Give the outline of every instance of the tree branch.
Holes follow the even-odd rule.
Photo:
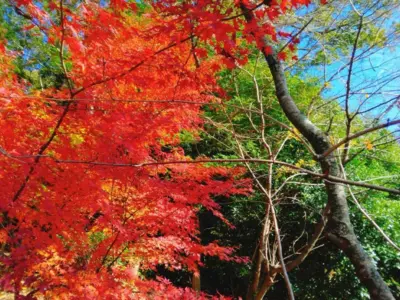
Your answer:
[[[345,108],[346,120],[346,138],[348,138],[350,134],[352,122],[355,116],[355,115],[351,116],[350,114],[349,107],[349,101],[351,86],[351,82],[353,66],[354,61],[357,48],[358,44],[359,37],[362,29],[363,23],[363,18],[364,17],[360,16],[360,20],[356,36],[354,43],[350,60],[348,74],[346,84]],[[349,141],[347,141],[346,140],[344,149],[342,155],[342,161],[346,161],[349,150]]]
[[[20,187],[14,195],[11,201],[15,202],[20,196],[24,190],[30,179],[34,171],[36,166],[39,162],[43,154],[50,145],[54,139],[68,112],[70,108],[71,102],[68,102],[65,107],[52,132],[50,136],[46,142],[41,146],[35,157],[34,162],[29,169],[28,173]],[[63,70],[67,79],[71,97],[70,101],[73,98],[72,85],[68,77],[64,62],[63,53],[64,31],[64,27],[63,4],[63,0],[60,1],[60,6],[61,32],[60,60],[63,67]]]
[[[400,195],[400,190],[388,188],[380,186],[369,184],[362,182],[352,181],[344,179],[339,177],[326,174],[317,173],[310,170],[306,169],[284,162],[275,160],[259,159],[203,159],[193,160],[183,161],[185,160],[155,162],[133,163],[117,163],[93,161],[69,160],[63,160],[53,159],[56,163],[73,164],[82,164],[98,166],[113,167],[140,167],[155,166],[179,164],[187,164],[210,163],[267,163],[267,164],[271,163],[285,166],[292,169],[320,178],[328,182],[334,182],[346,184],[387,192]]]
[[[398,251],[400,252],[400,247],[396,245],[382,229],[372,218],[368,213],[361,205],[355,196],[350,186],[351,185],[347,185],[350,195],[357,207],[361,212],[370,222],[378,231],[387,242],[394,248]],[[342,164],[341,167],[343,173],[344,178],[346,178],[345,170]]]
[[[391,121],[384,124],[377,125],[377,126],[365,129],[359,132],[352,135],[348,136],[336,144],[332,146],[321,155],[322,157],[326,157],[328,156],[335,150],[344,144],[349,142],[349,141],[354,139],[371,132],[384,128],[398,124],[400,124],[400,119],[392,121]]]

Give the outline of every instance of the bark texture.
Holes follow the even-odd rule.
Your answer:
[[[356,236],[349,215],[349,209],[347,203],[345,190],[343,186],[336,183],[325,182],[325,186],[328,198],[328,204],[330,208],[326,230],[326,234],[327,238],[346,254],[355,268],[357,276],[363,285],[368,289],[371,299],[376,300],[394,300],[392,293],[377,270],[372,260],[364,250]],[[330,149],[331,145],[327,136],[302,113],[289,93],[283,68],[275,53],[270,54],[270,47],[267,39],[264,38],[262,51],[267,63],[273,77],[277,97],[280,105],[286,116],[289,120],[310,143],[318,157],[323,173],[335,176],[342,177],[339,165],[332,153],[325,157],[322,154]],[[247,21],[251,22],[253,18],[253,14],[243,3],[241,7],[244,15]]]
[[[362,247],[356,236],[350,220],[349,213],[344,186],[334,183],[326,182],[325,186],[328,197],[328,202],[330,206],[330,211],[328,214],[328,222],[326,230],[326,235],[330,241],[343,251],[350,260],[354,266],[358,277],[362,284],[368,289],[371,299],[394,300],[390,290],[377,270],[372,260]],[[288,119],[306,138],[311,144],[317,154],[321,155],[331,147],[328,139],[323,132],[312,123],[297,107],[288,90],[282,65],[274,55],[267,54],[265,57],[273,77],[276,90],[276,94],[281,107]],[[326,157],[320,156],[319,161],[324,174],[342,177],[338,163],[332,153]]]
[[[197,291],[195,292],[200,292],[201,290],[201,284],[200,273],[193,273],[192,278],[192,286],[193,290]]]

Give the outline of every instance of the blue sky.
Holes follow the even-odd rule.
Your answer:
[[[379,116],[383,122],[400,118],[400,108],[394,102],[400,103],[400,45],[394,43],[377,51],[373,50],[371,54],[365,55],[364,58],[356,60],[353,65],[353,70],[351,78],[351,93],[349,104],[350,110],[354,112],[359,108],[363,116],[373,119]],[[344,108],[344,102],[346,91],[346,83],[349,69],[347,64],[350,62],[350,54],[341,55],[330,64],[324,67],[317,66],[303,70],[304,76],[313,76],[321,79],[321,84],[323,84],[324,78],[328,79],[335,74],[334,79],[329,82],[329,88],[325,89],[322,95],[327,100],[335,98]],[[376,25],[389,32],[393,32],[394,25],[400,18],[400,12],[393,12],[392,16],[385,19],[382,23]],[[298,10],[297,14],[307,19],[309,12],[314,10],[316,6],[312,6]],[[299,49],[310,47],[310,43],[305,34],[302,34]],[[343,16],[338,17],[343,19],[352,9],[349,3],[341,12]],[[356,51],[355,57],[359,57],[366,49],[365,45]],[[357,32],[357,24],[352,27],[347,29],[354,33],[354,39]],[[364,17],[364,22],[371,22],[371,17]],[[298,56],[300,57],[307,52],[300,50]],[[390,112],[385,112],[389,106],[391,107]],[[311,23],[311,28],[315,25]],[[322,48],[319,47],[316,51]]]
[[[400,46],[393,49],[387,48],[375,53],[367,58],[355,63],[353,67],[353,74],[351,80],[351,84],[352,90],[357,90],[357,94],[351,96],[349,104],[352,111],[354,111],[362,104],[360,111],[365,111],[365,116],[374,117],[383,113],[396,99],[400,94]],[[346,82],[348,74],[348,68],[344,68],[339,74],[339,78],[332,81],[331,84],[332,87],[323,94],[328,98],[340,96],[346,94]],[[393,108],[388,113],[384,114],[384,120],[388,118],[392,119],[399,118],[399,110],[396,105],[392,105]],[[328,67],[334,72],[340,67],[340,63],[335,63]],[[338,101],[344,106],[344,96]],[[372,109],[381,103],[382,106]],[[356,54],[362,51],[364,49],[360,49]],[[373,110],[368,112],[369,108]]]

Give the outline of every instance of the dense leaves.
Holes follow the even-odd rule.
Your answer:
[[[223,298],[219,293],[244,297],[252,276],[251,260],[257,250],[262,223],[268,216],[264,197],[251,175],[267,185],[264,174],[274,173],[274,180],[270,187],[279,198],[275,202],[286,257],[301,249],[296,243],[307,243],[327,198],[320,190],[318,178],[299,179],[298,184],[281,187],[296,174],[294,169],[276,164],[269,170],[267,164],[256,166],[255,175],[245,168],[216,162],[242,158],[237,147],[249,157],[270,158],[262,140],[268,137],[278,158],[295,167],[321,172],[299,136],[299,132],[287,125],[275,99],[271,73],[257,71],[259,58],[253,50],[257,48],[267,55],[275,51],[279,60],[296,64],[299,38],[289,26],[282,26],[280,19],[297,9],[320,4],[308,0],[236,1],[122,1],[51,1],[10,0],[0,6],[1,31],[0,38],[0,288],[17,298],[106,299],[194,299]],[[310,285],[322,291],[330,284],[352,296],[361,294],[345,256],[329,245],[310,257],[319,263],[294,271],[298,278],[312,274],[309,285],[297,278],[293,284],[297,294],[311,299]],[[352,207],[358,233],[379,266],[386,267],[385,278],[394,287],[398,286],[394,264],[398,255],[386,246],[376,247],[381,237],[371,232],[358,211]],[[366,151],[359,156],[352,148],[349,154],[357,154],[348,168],[349,176],[367,180],[366,174],[385,176],[398,172],[398,167],[368,158],[368,154],[375,150],[376,133],[356,142]],[[316,80],[294,76],[288,81],[301,109],[323,104]],[[364,205],[383,216],[376,221],[392,233],[398,224],[392,222],[398,210],[390,201],[392,196],[375,193]],[[191,275],[200,275],[204,293],[189,288]],[[326,49],[346,53],[351,37],[340,35],[341,47]],[[263,115],[252,112],[264,102],[271,122],[266,125]],[[283,287],[280,280],[268,295],[281,300]],[[253,82],[239,72],[244,65],[254,67]],[[325,53],[316,52],[309,65],[326,63]],[[343,120],[340,105],[332,104],[330,110]],[[266,239],[273,245],[280,238],[272,230]],[[398,147],[392,145],[385,155],[393,160]],[[314,113],[311,121],[320,122],[326,120],[326,115]],[[327,132],[343,133],[344,128],[332,128],[324,122]],[[368,46],[374,43],[363,34],[360,43]],[[260,96],[256,76],[263,77]],[[359,129],[365,128],[363,121],[355,117]],[[279,265],[276,254],[272,260],[274,268]],[[398,183],[392,181],[389,186],[398,189]],[[245,141],[238,147],[238,137]],[[371,25],[370,32],[378,33]]]
[[[240,179],[241,169],[189,164],[158,164],[170,161],[191,161],[179,146],[181,132],[191,132],[195,137],[201,126],[200,105],[176,103],[183,99],[201,103],[214,102],[212,92],[218,91],[213,74],[221,67],[218,57],[203,61],[196,68],[190,43],[175,44],[171,51],[171,32],[165,29],[165,23],[124,14],[115,8],[129,8],[118,1],[108,8],[92,3],[78,5],[49,2],[43,7],[28,1],[17,1],[13,9],[34,24],[23,29],[29,34],[35,34],[51,44],[49,49],[57,49],[63,78],[61,86],[55,85],[36,90],[24,76],[13,75],[12,61],[30,50],[28,45],[21,51],[2,48],[2,74],[1,139],[2,151],[1,162],[2,258],[2,288],[18,295],[58,294],[67,297],[130,296],[135,290],[145,294],[154,291],[173,288],[162,280],[152,285],[138,283],[139,269],[153,269],[160,264],[169,269],[197,271],[201,255],[214,255],[226,260],[245,260],[230,256],[232,248],[220,247],[215,243],[199,244],[197,213],[200,206],[221,217],[212,196],[248,192],[250,188],[246,181]],[[44,68],[36,66],[36,75],[46,77]],[[42,57],[32,54],[38,65]]]

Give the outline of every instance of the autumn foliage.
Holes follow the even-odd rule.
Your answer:
[[[57,49],[63,77],[63,86],[36,90],[13,73],[13,59],[23,54],[7,49],[7,41],[2,41],[0,52],[0,115],[0,209],[2,213],[0,233],[1,254],[0,258],[1,288],[21,298],[34,298],[40,295],[68,298],[145,298],[149,295],[162,298],[169,294],[171,299],[198,297],[190,289],[178,289],[160,277],[146,280],[138,270],[154,269],[160,264],[172,270],[186,269],[197,273],[203,255],[213,255],[225,260],[246,261],[232,255],[234,249],[219,246],[217,242],[203,246],[198,237],[198,221],[196,215],[200,208],[209,210],[225,221],[212,197],[250,193],[250,183],[243,178],[243,169],[197,163],[185,154],[180,145],[184,133],[197,140],[202,128],[201,110],[204,105],[220,102],[225,93],[218,87],[216,73],[222,69],[246,62],[248,44],[267,36],[273,40],[287,39],[294,48],[295,43],[287,33],[276,34],[273,25],[274,19],[287,10],[310,1],[267,1],[269,6],[246,1],[171,1],[151,1],[140,6],[134,1],[129,3],[122,0],[102,1],[50,1],[40,5],[36,1],[17,0],[10,4],[30,25],[23,29],[41,35],[50,47]],[[255,23],[248,24],[241,16],[240,4],[254,10],[257,18],[271,20],[260,27]]]

